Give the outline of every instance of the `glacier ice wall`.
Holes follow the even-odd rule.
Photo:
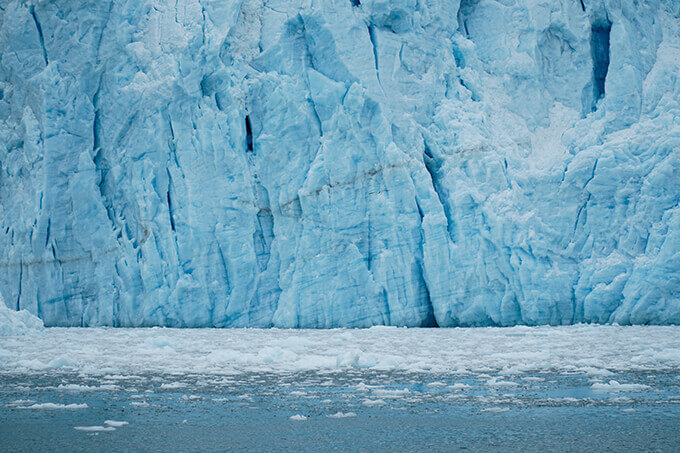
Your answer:
[[[0,291],[10,309],[27,309],[52,326],[110,325],[335,327],[381,324],[427,326],[599,323],[680,323],[680,3],[673,0],[137,0],[5,0],[0,7]]]

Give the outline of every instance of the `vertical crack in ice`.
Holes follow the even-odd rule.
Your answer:
[[[23,257],[20,262],[19,270],[18,287],[18,293],[16,303],[16,310],[19,311],[20,309],[20,304],[22,292],[23,267]]]
[[[261,208],[256,215],[257,221],[256,226],[256,230],[253,237],[258,266],[261,273],[266,270],[270,260],[271,254],[271,243],[273,239],[273,217],[270,209],[266,208]]]
[[[420,255],[418,258],[418,280],[422,289],[423,289],[426,303],[426,314],[420,327],[438,327],[438,325],[434,313],[434,309],[430,293],[424,273],[425,262],[424,264],[424,235],[420,242]],[[415,202],[420,219],[421,230],[424,218],[424,213],[420,204],[416,196]]]
[[[322,122],[320,117],[318,113],[316,105],[312,97],[310,97],[309,101],[311,105],[312,109],[312,112],[319,130],[319,136],[323,138],[323,133]]]
[[[371,216],[369,211],[367,215],[366,230],[367,239],[366,254],[366,263],[368,271],[372,274],[372,268],[373,254],[371,248],[372,244],[371,225]]]
[[[586,9],[586,8],[583,0],[579,0],[580,2],[580,4],[583,12],[584,11],[585,13]]]
[[[47,67],[48,61],[47,53],[45,45],[42,27],[40,23],[37,18],[35,11],[35,6],[30,6],[30,13],[32,17],[37,30],[40,44],[41,45],[44,62]]]
[[[103,150],[100,143],[100,128],[99,97],[102,85],[102,76],[100,76],[98,87],[93,97],[92,102],[94,111],[93,122],[93,160],[98,177],[97,184],[101,200],[113,229],[117,228],[116,227],[113,197],[108,194],[106,186],[109,163],[103,155]]]
[[[377,80],[384,94],[384,90],[381,79],[379,66],[379,53],[377,45],[378,45],[376,34],[374,26],[369,24],[367,27],[369,37],[372,47],[374,59],[374,63],[376,74]]]
[[[253,233],[253,246],[255,251],[257,264],[260,272],[264,272],[267,268],[271,257],[271,245],[274,238],[274,218],[271,209],[268,191],[260,181],[256,171],[253,156],[255,146],[250,115],[245,115],[246,149],[247,159],[253,179],[253,185],[255,204],[259,210],[256,214],[255,230]]]
[[[49,244],[51,228],[51,216],[48,220],[46,229],[45,246],[46,248],[48,244]]]
[[[168,186],[166,194],[168,210],[170,223],[172,231],[175,232],[175,224],[173,207],[171,194],[172,180],[171,174],[169,169],[166,169],[168,177]]]
[[[166,171],[168,178],[168,182],[166,196],[166,201],[168,208],[168,213],[171,230],[171,235],[174,245],[178,261],[183,272],[186,268],[180,256],[179,237],[176,229],[177,225],[176,218],[176,208],[173,202],[173,197],[172,193],[173,187],[173,181],[171,167],[173,162],[180,176],[180,180],[187,180],[183,171],[180,165],[177,154],[176,139],[171,117],[167,109],[161,114],[166,117],[168,128],[168,160],[166,164]]]
[[[468,26],[468,20],[475,5],[476,0],[461,0],[458,11],[457,15],[458,27],[460,31],[464,33],[467,38],[470,38],[470,32]]]
[[[575,222],[573,226],[572,233],[572,240],[577,232],[576,231],[581,219],[581,216],[587,214],[586,208],[588,203],[593,195],[587,190],[587,185],[593,180],[599,160],[599,157],[594,162],[590,177],[586,180],[583,187],[588,193],[587,198],[579,208],[577,214]]]
[[[593,68],[593,100],[592,111],[597,110],[597,102],[605,96],[605,85],[610,59],[610,36],[612,24],[608,19],[603,22],[593,23],[591,30],[591,53]]]
[[[424,146],[423,157],[425,168],[430,176],[432,187],[438,198],[444,212],[446,220],[447,231],[451,240],[454,240],[454,232],[450,221],[452,217],[447,204],[445,191],[439,180],[437,174],[441,164],[433,155],[431,150],[426,142]]]
[[[254,149],[253,145],[252,128],[249,115],[246,115],[245,118],[246,143],[246,151],[250,153],[253,153]]]
[[[231,292],[229,273],[226,259],[222,250],[221,245],[215,233],[215,229],[213,227],[212,233],[214,241],[217,247],[219,257],[224,271],[225,281],[225,293],[228,297]]]

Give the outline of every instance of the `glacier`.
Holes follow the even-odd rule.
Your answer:
[[[5,0],[0,3],[0,291],[8,308],[32,312],[48,326],[302,327],[558,325],[579,323],[680,324],[680,3],[676,0],[139,0]]]

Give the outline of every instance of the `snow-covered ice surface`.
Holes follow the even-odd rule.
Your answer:
[[[167,0],[3,1],[0,11],[0,291],[9,307],[37,313],[49,326],[318,327],[363,327],[380,324],[416,326],[469,326],[597,323],[680,324],[680,2],[673,0]]]
[[[19,451],[65,448],[71,451],[114,450],[245,451],[274,449],[312,451],[331,446],[345,451],[393,449],[447,451],[463,447],[474,450],[673,450],[680,440],[680,326],[602,326],[580,325],[561,327],[418,329],[379,327],[363,330],[195,329],[52,328],[0,338],[0,449]]]

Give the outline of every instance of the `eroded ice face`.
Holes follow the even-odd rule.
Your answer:
[[[600,323],[679,323],[680,185],[678,154],[680,139],[679,37],[676,0],[434,1],[161,1],[133,8],[120,0],[97,6],[76,1],[60,5],[12,0],[0,12],[0,288],[10,308],[26,308],[52,326],[365,327],[378,324],[428,326]]]

